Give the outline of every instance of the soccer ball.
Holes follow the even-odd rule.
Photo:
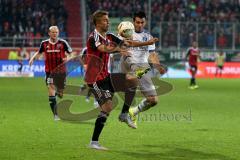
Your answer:
[[[117,30],[118,28],[118,34],[123,37],[126,38],[131,38],[134,31],[134,25],[129,21],[124,21],[119,24]]]

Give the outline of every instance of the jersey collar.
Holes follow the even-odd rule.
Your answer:
[[[55,45],[58,41],[59,39],[59,37],[55,43],[50,40],[50,37],[48,40],[50,44]]]
[[[106,39],[106,37],[103,37],[95,28],[94,32],[104,39],[105,41]]]

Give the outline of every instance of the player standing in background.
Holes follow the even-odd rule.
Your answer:
[[[45,63],[45,72],[46,74],[45,81],[48,88],[49,101],[52,112],[55,120],[59,120],[59,118],[57,114],[56,101],[56,95],[61,98],[62,98],[63,94],[63,90],[65,86],[66,76],[66,68],[64,64],[68,59],[66,53],[70,54],[72,51],[71,47],[69,45],[65,40],[58,38],[59,32],[59,30],[57,26],[51,26],[49,29],[48,33],[50,38],[42,41],[39,49],[33,56],[30,60],[29,63],[30,67],[32,65],[35,58],[38,57],[44,53]],[[57,78],[54,77],[57,76]]]
[[[200,58],[200,51],[198,47],[198,45],[196,41],[193,41],[192,43],[192,47],[191,47],[187,50],[186,59],[188,60],[189,68],[190,66],[191,77],[190,84],[189,88],[192,89],[196,89],[200,87],[196,84],[196,77],[195,77],[197,72],[198,66],[197,66],[199,58]]]
[[[141,92],[145,97],[136,107],[129,109],[133,100],[133,95],[135,95],[135,88],[130,92],[125,92],[125,100],[122,110],[121,114],[119,116],[119,121],[125,121],[124,117],[129,113],[135,125],[135,129],[137,127],[136,120],[136,116],[139,112],[143,112],[156,105],[158,99],[155,87],[149,75],[144,73],[149,72],[150,68],[149,61],[162,74],[165,72],[163,67],[160,64],[157,53],[155,51],[155,44],[158,40],[157,38],[153,38],[150,33],[144,30],[146,23],[146,16],[144,12],[138,12],[134,14],[133,21],[135,32],[133,33],[132,40],[137,43],[129,49],[130,55],[126,57],[127,56],[121,56],[121,69],[123,73],[127,73],[132,72],[136,73],[136,74],[139,79],[139,84]],[[143,46],[136,47],[140,45]],[[128,100],[128,104],[127,102],[126,100]]]
[[[17,60],[19,65],[18,70],[19,73],[22,73],[23,63],[23,57],[22,57],[20,52],[18,52],[18,60]]]
[[[222,50],[221,52],[220,50],[219,54],[216,55],[215,63],[216,65],[216,70],[215,77],[219,76],[218,75],[218,73],[221,78],[222,75],[222,71],[224,66],[225,58],[225,57]]]

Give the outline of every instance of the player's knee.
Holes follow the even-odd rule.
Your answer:
[[[109,113],[112,111],[112,101],[111,100],[107,100],[101,107],[104,112]]]
[[[55,96],[55,89],[54,85],[48,85],[48,92],[49,96]]]
[[[147,99],[148,103],[152,106],[150,107],[156,106],[158,102],[158,98],[155,96],[150,96],[152,97],[148,97]]]

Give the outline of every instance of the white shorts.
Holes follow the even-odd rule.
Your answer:
[[[144,74],[139,80],[139,87],[141,92],[145,97],[150,96],[157,96],[156,90],[154,85],[149,74]],[[147,63],[143,63],[139,64],[135,63],[131,63],[131,61],[126,57],[121,57],[120,63],[121,67],[121,72],[126,74],[128,73],[133,74],[139,68],[150,68],[150,65]]]

